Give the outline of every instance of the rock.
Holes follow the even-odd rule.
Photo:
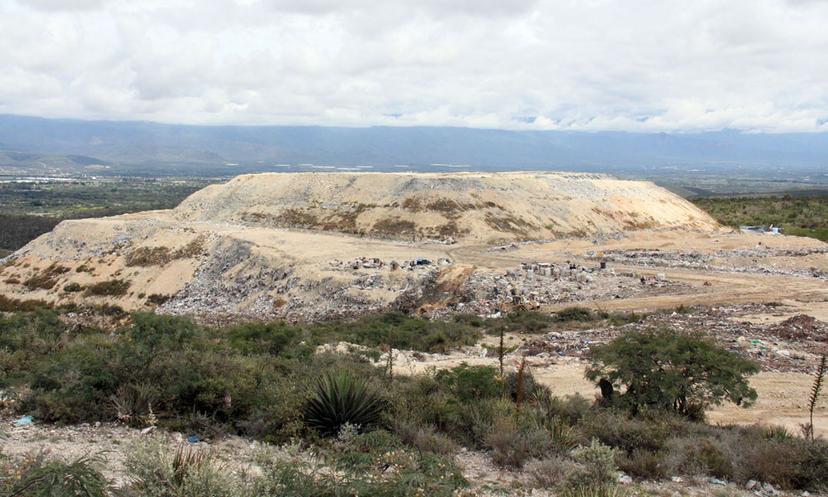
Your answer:
[[[727,485],[727,482],[723,480],[712,477],[709,477],[707,481],[712,484],[717,485],[723,485],[721,486]]]
[[[758,482],[754,480],[750,480],[745,484],[745,488],[748,490],[753,490],[759,486],[759,482]]]
[[[671,481],[676,483],[680,483],[684,481],[683,480],[682,478],[677,476],[673,476],[672,478],[671,476]]]
[[[633,480],[630,476],[623,473],[621,473],[618,477],[618,483],[623,484],[631,484]]]
[[[152,432],[156,429],[156,426],[150,426],[141,430],[141,435],[146,435]]]

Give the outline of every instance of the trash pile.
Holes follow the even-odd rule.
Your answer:
[[[405,269],[410,271],[418,269],[426,268],[435,264],[439,266],[447,266],[453,262],[447,258],[440,258],[435,262],[426,258],[420,257],[400,262],[393,260],[387,263],[382,259],[374,257],[359,257],[349,261],[342,261],[338,259],[334,259],[328,262],[331,269],[342,271],[352,271],[364,269],[386,269],[393,271]]]
[[[606,299],[620,299],[636,296],[658,295],[684,288],[684,284],[670,281],[662,274],[651,276],[641,276],[634,273],[618,273],[603,263],[590,268],[570,261],[562,263],[540,262],[523,262],[520,266],[498,273],[476,271],[470,275],[461,291],[463,297],[454,310],[481,315],[492,314],[505,307],[514,306],[524,306],[530,309],[543,305]]]
[[[516,353],[540,357],[584,357],[592,345],[609,341],[625,331],[667,328],[688,333],[704,333],[731,350],[746,355],[761,365],[762,369],[768,371],[781,371],[812,372],[820,355],[828,353],[828,324],[804,315],[798,315],[776,324],[760,324],[738,320],[742,316],[773,311],[772,306],[761,304],[749,304],[725,307],[713,307],[697,306],[682,312],[659,313],[648,316],[640,322],[601,328],[556,331],[528,340]]]
[[[697,251],[662,251],[658,249],[640,250],[610,250],[602,252],[592,252],[585,254],[588,260],[603,260],[621,264],[649,267],[662,267],[681,268],[728,272],[773,274],[828,279],[828,272],[815,268],[788,269],[762,262],[761,259],[784,257],[804,257],[816,254],[828,254],[828,248],[778,249],[760,245],[755,248],[749,249],[720,250],[707,255]],[[752,259],[749,266],[742,259]],[[727,260],[732,258],[741,260],[733,261]]]

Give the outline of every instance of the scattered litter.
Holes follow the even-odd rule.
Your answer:
[[[17,419],[13,422],[14,426],[20,427],[25,426],[32,425],[34,421],[33,417],[29,415],[25,415]]]

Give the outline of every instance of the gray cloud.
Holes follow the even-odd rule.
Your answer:
[[[375,125],[448,125],[538,129],[695,130],[729,128],[772,131],[828,130],[828,29],[828,2],[821,0],[715,0],[686,1],[604,0],[407,0],[380,2],[365,0],[7,0],[0,3],[0,112],[51,116],[203,123]]]

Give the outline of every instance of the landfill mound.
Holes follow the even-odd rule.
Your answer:
[[[600,297],[615,298],[676,290],[677,285],[637,283],[639,277],[605,272],[589,276],[576,266],[521,268],[505,276],[459,255],[467,248],[487,252],[496,242],[593,235],[645,229],[717,230],[716,222],[684,200],[650,183],[623,181],[600,175],[551,173],[459,174],[248,174],[195,193],[175,209],[102,218],[65,221],[8,258],[0,267],[0,309],[37,303],[106,306],[197,316],[215,322],[249,319],[313,320],[392,309],[413,312],[426,308],[438,314],[441,307],[493,312],[503,303],[520,300],[519,305],[537,305]]]
[[[687,201],[649,182],[620,180],[606,175],[563,173],[456,173],[452,174],[378,173],[307,173],[289,174],[271,173],[239,176],[227,183],[208,187],[190,196],[174,211],[177,218],[185,221],[222,222],[261,227],[318,230],[398,240],[428,240],[484,242],[549,239],[642,229],[661,228],[710,230],[719,227],[711,217]]]

